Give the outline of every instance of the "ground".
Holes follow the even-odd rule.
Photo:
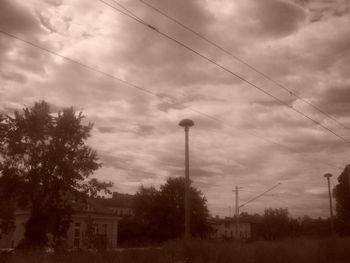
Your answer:
[[[137,263],[183,263],[187,262],[192,263],[219,263],[223,262],[258,263],[294,263],[305,262],[310,263],[314,262],[321,263],[343,263],[350,262],[350,250],[347,248],[350,243],[350,238],[333,238],[323,239],[298,238],[272,242],[262,241],[258,241],[246,244],[242,244],[230,242],[219,242],[195,240],[189,242],[175,241],[167,243],[163,247],[139,249],[126,249],[121,251],[100,253],[77,251],[68,253],[54,254],[55,253],[19,252],[0,256],[0,263],[59,263],[63,262],[68,263],[84,262],[95,263],[124,263],[128,262]]]

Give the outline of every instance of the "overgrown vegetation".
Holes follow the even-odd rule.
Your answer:
[[[132,249],[116,252],[95,253],[78,251],[69,253],[55,254],[21,253],[4,256],[0,259],[1,263],[74,263],[78,262],[105,263],[122,263],[126,262],[139,263],[183,263],[187,262],[196,263],[232,263],[236,262],[243,263],[295,263],[304,262],[311,263],[315,262],[320,263],[343,263],[350,262],[349,238],[325,239],[311,239],[300,238],[296,239],[288,239],[276,242],[260,241],[254,243],[242,244],[227,242],[216,242],[196,240],[187,243],[180,241],[167,243],[162,248],[142,249]]]
[[[112,183],[100,182],[96,179],[89,179],[93,172],[101,166],[95,151],[86,144],[93,124],[84,124],[84,117],[82,113],[77,113],[71,108],[67,108],[52,114],[48,103],[41,101],[30,107],[15,111],[12,115],[0,115],[0,231],[6,233],[11,231],[14,227],[14,211],[19,208],[30,210],[30,215],[25,227],[24,239],[21,245],[23,247],[44,247],[48,242],[48,233],[53,237],[53,245],[60,246],[65,237],[71,221],[72,210],[71,199],[84,199],[110,187]]]
[[[158,190],[153,187],[148,188],[141,186],[135,196],[133,207],[134,216],[129,218],[124,218],[119,225],[119,242],[127,246],[137,246],[152,243],[157,243],[180,238],[184,235],[184,205],[185,181],[182,176],[177,178],[169,178],[163,186]],[[190,188],[191,218],[191,234],[195,237],[203,237],[207,235],[210,229],[208,219],[209,213],[204,195],[192,185]]]
[[[337,222],[336,226],[339,233],[346,235],[350,235],[350,181],[349,183],[350,177],[350,165],[347,165],[343,171],[338,177],[338,184],[334,187],[333,191],[333,195],[336,200],[336,208]]]

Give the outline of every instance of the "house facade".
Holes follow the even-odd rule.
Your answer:
[[[248,221],[244,221],[242,220],[238,222],[232,218],[227,218],[223,219],[218,219],[212,220],[211,224],[213,230],[210,236],[211,238],[218,239],[227,239],[244,240],[248,240],[252,239],[253,235],[252,230],[252,223]]]
[[[78,205],[73,206],[74,213],[72,215],[72,220],[67,232],[66,243],[67,247],[71,249],[82,249],[90,247],[89,241],[91,238],[88,233],[88,228],[92,226],[93,228],[92,234],[94,238],[98,239],[102,242],[106,249],[113,249],[117,248],[118,240],[118,223],[119,217],[109,211],[109,209],[102,207],[92,200],[88,200],[87,204],[76,206]],[[13,248],[17,247],[24,237],[25,229],[25,224],[29,218],[30,215],[29,210],[17,210],[15,213],[15,229],[11,232],[7,234],[0,233],[0,248]]]

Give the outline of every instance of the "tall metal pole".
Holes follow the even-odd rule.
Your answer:
[[[190,193],[190,189],[189,168],[189,127],[193,126],[194,122],[193,121],[188,119],[184,119],[178,124],[182,127],[184,127],[185,135],[185,228],[184,239],[188,240],[190,237],[190,199],[189,197]]]
[[[189,144],[188,140],[189,140],[188,136],[189,128],[187,127],[185,127],[185,239],[189,239],[190,235],[190,209],[189,190],[190,181],[189,178]]]
[[[349,188],[349,193],[350,191],[350,165],[347,165],[348,178]]]
[[[235,196],[236,198],[235,203],[236,207],[235,211],[236,217],[236,238],[239,240],[240,239],[239,234],[239,194],[238,190],[239,188],[240,187],[236,186],[235,191]]]
[[[334,231],[333,214],[333,210],[331,194],[330,185],[330,176],[331,178],[332,174],[328,173],[323,176],[327,178],[328,186],[329,197],[330,213],[330,222],[331,230],[331,234],[334,235]]]

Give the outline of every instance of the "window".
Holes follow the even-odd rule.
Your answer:
[[[94,224],[94,232],[95,234],[99,234],[99,225],[98,224]]]
[[[81,224],[80,222],[76,222],[74,225],[74,247],[79,247],[80,245],[80,230]]]
[[[103,224],[102,227],[102,233],[103,235],[107,235],[107,224]]]
[[[79,247],[80,245],[80,239],[78,238],[74,238],[74,247]]]
[[[80,235],[80,229],[78,228],[77,227],[74,231],[74,237],[79,237]]]

